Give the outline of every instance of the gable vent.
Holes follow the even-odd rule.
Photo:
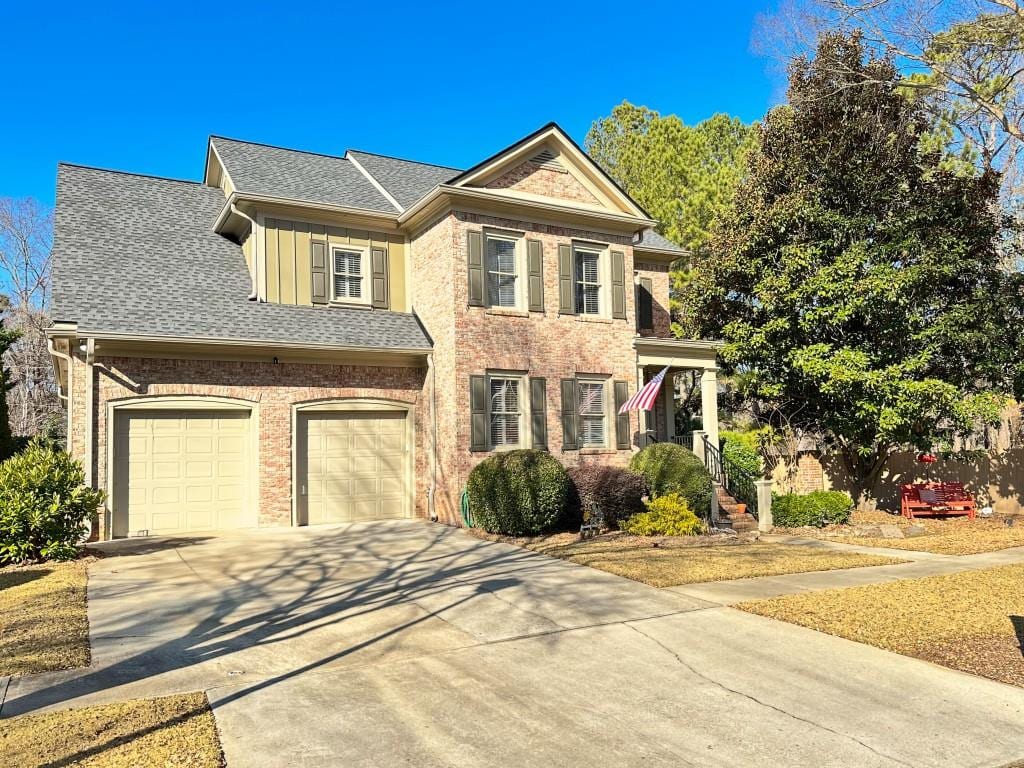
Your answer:
[[[544,169],[562,172],[567,172],[553,152],[549,149],[545,149],[529,160],[534,164]]]

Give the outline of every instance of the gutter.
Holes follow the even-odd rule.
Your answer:
[[[256,244],[254,241],[253,248],[253,271],[251,276],[252,284],[252,289],[250,295],[246,298],[250,301],[259,301],[258,288],[259,259],[256,250]],[[257,229],[256,222],[249,216],[236,207],[236,203],[230,202],[230,211],[235,214],[246,220],[250,223],[250,237],[257,237]]]
[[[55,376],[59,398],[65,401],[67,413],[67,429],[66,434],[67,450],[71,454],[71,446],[73,422],[72,410],[73,376],[74,361],[70,355],[56,349],[53,337],[47,337],[48,350],[51,356],[51,362],[54,366]],[[64,359],[67,365],[67,393],[61,393],[59,367],[54,358]],[[71,342],[69,338],[69,352],[71,347]]]
[[[310,209],[314,211],[338,213],[384,221],[394,227],[396,222],[396,213],[390,212],[376,211],[352,207],[305,200],[279,197],[253,193],[241,193],[235,190],[227,199],[212,227],[213,231],[218,233],[231,213],[232,206],[239,202],[251,202]]]
[[[85,474],[85,486],[94,488],[94,477],[93,466],[94,462],[95,422],[94,387],[95,339],[90,337],[85,339],[84,349],[85,353],[86,375],[85,405],[86,421],[85,436],[86,440],[84,468]]]
[[[436,522],[438,518],[435,504],[437,480],[437,422],[436,399],[436,372],[432,351],[427,358],[431,392],[431,477],[428,492],[428,513],[429,519]]]

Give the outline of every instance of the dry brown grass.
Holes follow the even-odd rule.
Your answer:
[[[1024,589],[1024,564],[1000,567],[882,584],[806,593],[741,604],[737,608],[945,665],[959,670],[1024,687]]]
[[[856,536],[852,526],[831,526],[819,531],[814,529],[787,529],[787,532],[819,537],[838,542],[953,555],[963,555],[994,551],[1014,547],[1024,546],[1024,518],[1015,519],[1012,526],[1008,528],[1003,517],[971,520],[965,517],[947,518],[920,518],[910,521],[901,516],[880,512],[865,512],[855,511],[851,519],[852,525],[864,525],[895,524],[903,528],[915,524],[925,528],[925,535],[901,539],[890,539]]]
[[[86,568],[93,558],[84,558],[76,561],[0,569],[0,675],[20,675],[85,666],[89,663],[88,624],[86,612]]]
[[[195,693],[148,700],[140,700],[39,714],[30,714],[4,720],[0,733],[0,766],[85,766],[93,768],[165,768],[171,766],[187,766],[191,768],[218,768],[225,765],[213,717],[204,694]]]
[[[616,574],[657,587],[663,587],[753,577],[891,564],[904,561],[886,556],[870,555],[803,546],[746,541],[733,538],[681,537],[650,538],[627,536],[617,532],[581,542],[573,532],[537,537],[501,537],[482,535],[486,538],[514,543],[535,551]]]

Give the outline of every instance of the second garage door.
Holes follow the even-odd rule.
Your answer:
[[[406,416],[404,412],[371,412],[328,412],[303,415],[299,421],[299,468],[297,479],[300,485],[299,524],[314,524],[363,521],[407,517],[409,462]]]

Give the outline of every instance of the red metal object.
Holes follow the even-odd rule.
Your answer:
[[[937,462],[937,458],[934,454],[926,453],[919,453],[916,458],[918,462],[923,463],[929,464]]]

